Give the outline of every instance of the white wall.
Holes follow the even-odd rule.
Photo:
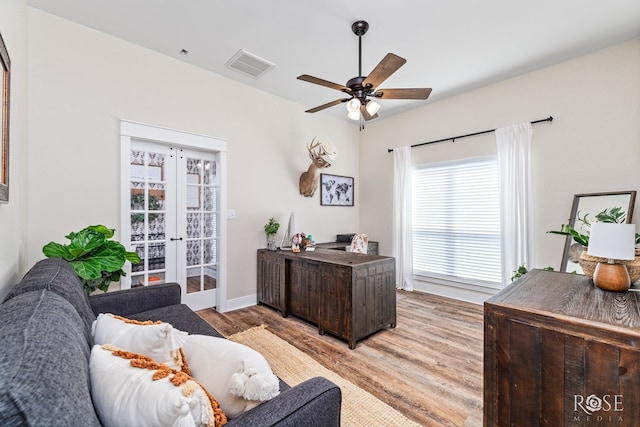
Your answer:
[[[2,300],[13,284],[18,281],[27,264],[26,243],[26,223],[23,219],[26,211],[27,141],[27,0],[5,0],[0,3],[0,31],[10,56],[11,65],[10,113],[9,188],[9,204],[0,203],[0,300]]]
[[[49,241],[64,241],[64,234],[98,222],[119,229],[119,152],[119,122],[120,118],[228,139],[228,207],[236,210],[237,219],[228,221],[228,298],[235,299],[256,294],[256,249],[266,246],[263,226],[271,216],[285,224],[291,211],[295,211],[297,230],[312,234],[317,241],[334,240],[336,233],[358,229],[357,208],[320,207],[319,196],[304,198],[298,194],[298,176],[310,165],[306,145],[314,136],[329,139],[338,147],[339,155],[329,172],[358,177],[358,127],[325,115],[304,113],[304,107],[135,45],[62,19],[29,7],[29,166],[28,257],[30,264],[42,258],[41,247]]]
[[[387,152],[387,148],[409,145],[554,116],[554,122],[534,125],[533,155],[535,211],[535,247],[536,265],[530,267],[560,266],[564,241],[562,237],[545,233],[550,230],[556,229],[569,217],[574,194],[610,191],[640,190],[640,40],[633,40],[594,53],[441,101],[368,125],[361,137],[360,160],[361,199],[360,224],[362,230],[376,230],[372,237],[381,242],[381,250],[385,255],[391,252],[392,185],[393,154]],[[471,138],[414,148],[411,155],[415,164],[420,164],[465,158],[495,153],[495,137],[491,134]],[[636,224],[640,215],[636,205]]]
[[[236,209],[238,218],[229,222],[229,298],[240,298],[255,294],[255,249],[264,246],[263,225],[271,215],[286,223],[289,212],[296,211],[298,230],[313,234],[317,241],[333,239],[335,233],[361,230],[380,242],[382,255],[391,253],[392,154],[386,152],[390,148],[552,116],[557,120],[534,127],[534,162],[536,213],[536,267],[560,266],[563,238],[546,234],[567,219],[574,193],[638,189],[640,144],[640,41],[636,40],[438,102],[430,103],[419,109],[370,123],[361,134],[354,125],[321,114],[305,115],[303,107],[126,42],[30,8],[28,12],[29,64],[29,144],[12,147],[12,191],[29,200],[0,207],[0,257],[9,270],[0,270],[0,293],[20,273],[42,257],[40,248],[50,240],[62,241],[67,232],[98,222],[119,228],[119,118],[127,119],[229,139],[229,207]],[[332,139],[341,153],[329,172],[356,177],[356,208],[320,208],[318,198],[306,199],[297,194],[297,177],[308,165],[305,144],[314,136]],[[12,45],[25,45],[25,0],[0,5],[0,30],[8,42],[14,66],[22,67],[22,77],[14,78],[13,93],[26,92],[25,61]],[[464,140],[414,149],[415,163],[472,157],[496,151],[491,134]],[[27,139],[24,95],[12,105],[12,140]],[[29,170],[28,182],[26,176],[27,154]]]

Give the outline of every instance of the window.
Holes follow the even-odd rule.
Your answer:
[[[500,288],[501,284],[500,219],[499,191],[497,162],[496,158],[480,158],[466,161],[432,165],[415,168],[412,175],[413,183],[413,265],[415,274],[433,278]]]

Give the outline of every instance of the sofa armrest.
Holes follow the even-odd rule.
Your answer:
[[[92,295],[89,298],[92,310],[97,315],[100,313],[110,313],[123,316],[129,316],[141,312],[181,303],[181,288],[179,284],[175,283],[166,283],[163,284],[140,287]]]
[[[324,377],[314,377],[283,392],[274,398],[254,408],[231,420],[226,424],[230,427],[237,426],[277,426],[281,427],[290,426],[309,426],[340,427],[341,401],[341,389],[335,384]]]

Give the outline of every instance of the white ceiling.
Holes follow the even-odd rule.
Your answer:
[[[428,101],[381,100],[380,120],[402,111],[546,66],[623,41],[640,37],[640,0],[544,0],[528,1],[506,0],[399,0],[395,2],[378,0],[29,0],[29,5],[69,20],[148,48],[298,103],[304,110],[344,97],[339,91],[296,80],[297,75],[308,74],[343,85],[358,74],[358,38],[351,32],[351,24],[357,20],[366,20],[371,26],[362,40],[363,48],[362,68],[365,75],[390,51],[406,59],[407,63],[382,84],[382,88],[431,87],[433,91]],[[228,68],[224,65],[240,48],[274,63],[275,67],[259,79],[253,79]],[[332,114],[346,119],[345,106],[339,105],[314,114]],[[186,56],[180,54],[181,48],[190,52]]]

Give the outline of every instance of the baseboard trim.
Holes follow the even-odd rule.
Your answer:
[[[251,294],[253,295],[244,296],[239,298],[231,299],[227,300],[225,306],[225,312],[233,311],[236,310],[256,305],[257,303],[257,294]]]
[[[481,305],[489,298],[495,294],[498,290],[492,292],[488,289],[485,291],[460,288],[422,281],[418,280],[414,280],[414,290],[416,291],[428,293]]]

